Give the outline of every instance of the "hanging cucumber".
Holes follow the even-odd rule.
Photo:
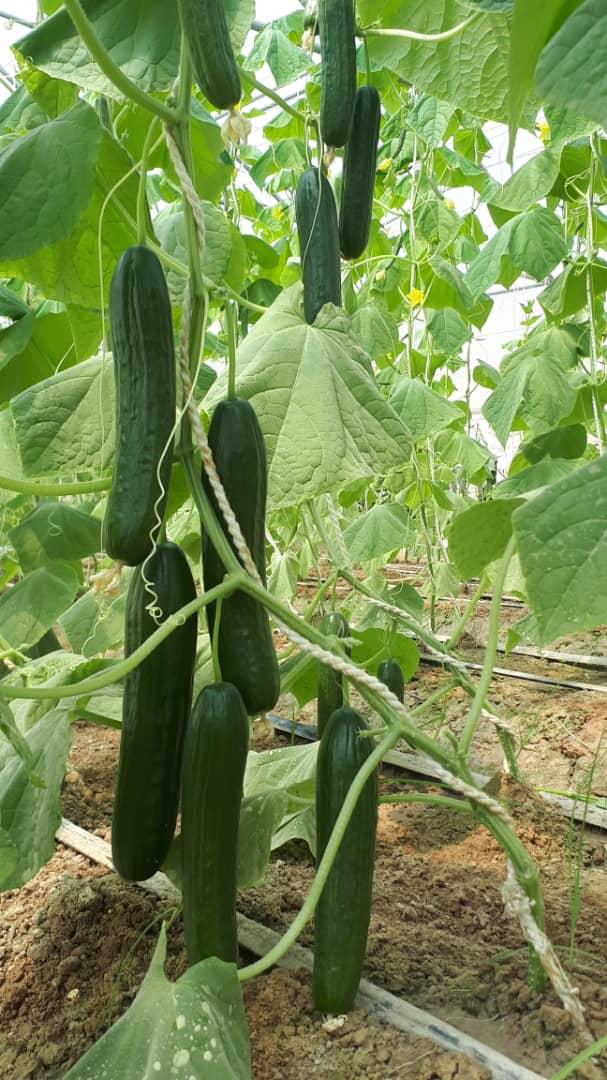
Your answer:
[[[320,665],[319,666],[317,698],[317,732],[320,739],[332,714],[343,705],[343,676],[328,665]],[[324,634],[344,639],[349,636],[349,626],[344,616],[338,612],[328,614],[322,620],[318,629]]]
[[[307,323],[312,324],[323,305],[329,302],[341,307],[341,276],[337,214],[333,192],[329,183],[317,168],[310,167],[301,174],[297,185],[295,202],[304,294],[304,313]]]
[[[173,837],[178,808],[183,741],[191,705],[198,619],[194,615],[176,629],[136,668],[126,676],[124,687],[121,744],[112,823],[112,858],[118,873],[128,880],[145,880],[158,870],[165,858]],[[186,557],[177,545],[168,542],[160,544],[145,566],[145,574],[153,593],[152,597],[143,581],[140,567],[133,573],[126,601],[125,636],[125,656],[129,655],[159,627],[147,608],[150,603],[159,609],[159,623],[196,597],[195,585]]]
[[[400,664],[396,659],[392,658],[380,663],[378,670],[377,676],[399,700],[402,704],[404,701],[404,681],[402,669]]]
[[[324,142],[330,147],[342,147],[347,143],[351,132],[356,91],[356,56],[354,0],[318,0],[318,18],[322,64],[321,75],[320,131]]]
[[[157,517],[162,519],[166,507],[172,460],[172,439],[159,467],[162,453],[170,439],[175,420],[176,398],[176,376],[171,307],[163,270],[156,255],[145,246],[132,246],[124,252],[115,268],[110,291],[110,319],[116,390],[116,451],[113,478],[102,529],[103,546],[111,557],[132,566],[142,563],[153,548],[152,534],[158,531]]]
[[[242,96],[240,77],[230,38],[226,19],[225,0],[178,0],[182,29],[187,44],[195,80],[204,96],[218,109],[228,109],[237,104]]]
[[[196,701],[187,730],[184,758],[181,823],[181,858],[184,931],[189,966],[212,955],[228,963],[237,962],[236,891],[237,844],[244,775],[248,751],[249,722],[242,698],[233,684],[222,682],[205,687]]]
[[[235,398],[220,402],[213,415],[208,436],[217,470],[261,578],[265,584],[265,516],[267,485],[267,469],[264,439],[254,410],[247,400]],[[280,687],[280,675],[267,612],[263,605],[243,592],[238,591],[223,600],[218,640],[218,658],[223,679],[237,687],[250,715],[267,711],[276,704]],[[211,589],[223,580],[226,570],[206,533],[203,537],[203,574],[205,591]],[[222,527],[225,523],[203,469],[202,480],[204,488]],[[211,604],[206,608],[209,631],[212,640],[215,626],[216,604]]]
[[[352,132],[345,153],[342,182],[339,223],[339,235],[341,254],[347,259],[358,258],[366,248],[371,225],[381,109],[379,94],[374,87],[367,85],[360,88],[356,94]]]
[[[313,995],[316,1008],[325,1013],[342,1014],[352,1007],[360,980],[365,956],[371,907],[378,797],[377,772],[368,780],[358,800],[321,895],[316,911],[313,980]],[[321,859],[343,803],[356,773],[373,750],[372,739],[359,736],[368,729],[360,715],[348,707],[343,707],[333,714],[323,734],[318,752],[316,782],[316,827],[317,861]]]

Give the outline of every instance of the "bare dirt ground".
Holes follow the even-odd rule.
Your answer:
[[[484,829],[470,817],[430,806],[381,806],[373,909],[366,974],[371,980],[466,1031],[547,1078],[584,1045],[553,992],[533,993],[526,984],[527,954],[518,924],[506,915],[500,892],[505,874],[505,856]],[[24,889],[0,897],[0,1077],[59,1078],[133,1000],[150,959],[163,904],[59,844],[54,858]],[[488,1073],[463,1057],[443,1052],[426,1040],[410,1039],[356,1010],[332,1033],[313,1009],[308,973],[276,970],[245,987],[256,1080],[303,1080],[310,1077],[428,1080],[486,1080]],[[581,996],[590,1029],[597,1038],[607,1033],[607,884],[604,833],[589,828],[579,846],[579,829],[547,807],[528,787],[502,777],[501,796],[508,802],[519,836],[541,869],[549,935]],[[603,748],[607,706],[604,696],[496,679],[491,703],[512,728],[524,780],[541,787],[607,795],[607,762]],[[78,724],[64,786],[63,814],[72,821],[108,839],[118,744],[117,732]],[[239,910],[276,930],[286,927],[301,904],[314,869],[306,845],[296,841],[276,853],[263,884],[240,895]],[[429,732],[459,731],[466,715],[466,695],[458,688],[427,719]],[[474,763],[486,773],[498,769],[504,757],[493,726],[483,721],[474,748]],[[425,700],[448,676],[440,670],[423,667],[406,689],[411,706]],[[170,929],[167,975],[176,979],[185,965],[180,919]],[[557,645],[569,651],[607,653],[606,633]],[[559,677],[600,681],[596,674],[534,662],[531,669]],[[606,1055],[574,1074],[592,1080],[607,1077]],[[384,793],[402,786],[402,777],[387,768],[381,781]],[[463,642],[470,648],[483,637],[482,616]],[[281,701],[276,711],[293,716],[292,702]],[[294,717],[313,723],[312,705]],[[259,734],[256,749],[271,744]],[[310,927],[301,942],[311,943]]]

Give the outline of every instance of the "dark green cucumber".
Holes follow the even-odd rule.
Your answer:
[[[323,305],[329,302],[341,307],[341,276],[337,213],[332,189],[326,178],[321,174],[320,193],[319,197],[319,170],[311,166],[300,175],[296,191],[296,213],[304,293],[304,311],[306,322],[312,324]]]
[[[343,676],[327,665],[319,664],[317,699],[317,732],[320,738],[332,714],[343,705]],[[338,612],[333,612],[324,617],[320,624],[319,629],[324,635],[345,638],[349,637],[349,626],[344,616]]]
[[[371,225],[381,109],[379,94],[374,87],[367,85],[360,88],[356,94],[352,132],[346,148],[342,180],[339,223],[339,237],[341,253],[347,259],[358,258],[366,248]]]
[[[239,398],[221,401],[213,414],[208,437],[218,473],[261,578],[265,584],[265,516],[267,489],[267,465],[264,439],[254,410],[248,401]],[[222,678],[236,686],[242,696],[248,713],[252,715],[270,710],[276,703],[280,688],[280,675],[267,611],[261,604],[243,592],[238,591],[223,600],[218,640],[218,655]],[[205,591],[222,582],[226,571],[207,534],[203,538],[203,573]],[[225,523],[203,469],[202,483],[222,527]],[[212,640],[215,626],[216,604],[206,606],[209,633]]]
[[[396,659],[392,658],[382,662],[379,666],[377,676],[399,700],[400,702],[404,702],[404,681],[402,669],[400,664]]]
[[[152,534],[158,531],[158,518],[162,519],[166,505],[172,460],[172,441],[160,465],[161,489],[157,476],[160,459],[175,422],[176,394],[176,376],[171,307],[163,270],[156,255],[144,246],[132,246],[123,253],[113,275],[110,294],[110,316],[116,391],[116,451],[113,478],[105,515],[102,535],[104,548],[111,557],[132,566],[142,563],[153,548]]]
[[[365,956],[371,907],[378,797],[377,772],[374,772],[364,787],[348,825],[316,909],[313,981],[313,995],[316,1008],[325,1013],[343,1014],[352,1007],[358,988]],[[321,859],[346,796],[356,774],[373,749],[372,739],[359,736],[368,728],[359,714],[346,706],[333,714],[323,734],[318,752],[316,782],[316,831],[317,861]]]
[[[230,38],[226,19],[225,0],[179,0],[179,5],[182,29],[188,48],[194,77],[202,93],[217,109],[227,109],[237,104],[242,96],[240,77]]]
[[[233,685],[222,682],[206,686],[196,701],[188,727],[184,755],[181,822],[181,859],[183,914],[186,947],[189,966],[212,955],[228,963],[237,962],[236,895],[237,846],[241,800],[248,748],[249,722],[241,696]]]
[[[330,147],[343,147],[349,139],[352,126],[356,88],[356,56],[354,0],[318,0],[318,18],[322,64],[321,79],[320,130],[324,142]]]
[[[124,687],[121,744],[112,825],[112,858],[118,873],[128,880],[145,880],[158,870],[165,858],[173,838],[178,807],[183,741],[191,706],[198,619],[193,615],[173,632],[137,667],[126,676]],[[145,565],[145,575],[150,585],[146,587],[139,567],[133,573],[126,601],[125,636],[125,656],[129,655],[159,627],[147,608],[151,602],[156,609],[160,623],[180,608],[196,598],[195,584],[185,555],[176,544],[161,543]]]

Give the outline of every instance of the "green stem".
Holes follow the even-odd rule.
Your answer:
[[[93,59],[106,76],[124,96],[155,115],[168,124],[173,125],[177,118],[175,111],[141,89],[129,79],[114,61],[104,45],[100,42],[92,25],[82,8],[80,0],[64,0],[64,5],[75,27]]]
[[[371,27],[358,29],[359,36],[368,37],[399,37],[412,40],[431,43],[446,41],[460,34],[472,24],[479,17],[477,12],[462,22],[446,31],[431,34],[427,34],[402,28],[375,28]]]
[[[212,647],[212,658],[214,677],[216,682],[222,681],[222,676],[219,658],[219,636],[222,608],[222,599],[220,598],[216,603],[213,632]]]
[[[391,730],[375,748],[359,769],[349,789],[316,872],[314,880],[302,907],[289,928],[272,949],[261,959],[239,970],[238,975],[240,981],[244,982],[264,972],[282,958],[295,941],[314,913],[323,889],[360,795],[368,779],[379,765],[383,757],[398,741],[398,733]]]
[[[104,477],[88,481],[67,482],[61,483],[49,483],[44,481],[17,479],[0,475],[0,489],[42,497],[51,497],[56,496],[86,494],[109,490],[112,483],[112,477]]]
[[[227,301],[225,308],[227,337],[228,341],[228,398],[233,399],[236,395],[236,365],[237,329],[233,306],[231,301]]]
[[[380,796],[379,801],[380,804],[406,804],[408,803],[430,805],[460,812],[471,813],[471,807],[469,803],[462,800],[458,800],[447,796],[431,795],[419,793],[409,793],[401,795],[394,794]]]
[[[585,1048],[555,1073],[550,1080],[568,1080],[578,1069],[607,1048],[607,1035],[604,1035],[589,1046]]]
[[[241,77],[251,86],[269,98],[284,111],[289,114],[303,125],[305,122],[305,117],[295,109],[290,106],[286,100],[273,89],[257,81],[251,73],[240,65],[239,67]]]
[[[149,126],[144,142],[140,164],[140,172],[138,184],[137,205],[137,244],[145,245],[148,229],[147,189],[147,180],[148,162],[157,124],[157,118],[153,117]]]
[[[335,570],[340,570],[343,561],[338,550],[332,539],[325,528],[316,504],[312,499],[308,504],[311,516],[317,531],[331,561]]]
[[[241,306],[260,314],[264,314],[268,309],[262,305],[256,304],[240,294],[224,281],[219,285],[210,279],[205,278],[205,283],[214,291],[220,294],[224,294],[236,302]]]
[[[75,683],[52,686],[18,688],[6,685],[6,680],[0,681],[0,696],[9,699],[58,700],[92,694],[122,679],[154,651],[156,647],[187,619],[208,604],[230,594],[240,587],[241,581],[246,576],[241,569],[238,573],[229,574],[221,584],[189,603],[167,618],[165,622],[140,646],[126,658],[114,664],[101,674]]]
[[[460,617],[454,627],[448,640],[445,645],[445,650],[450,651],[456,646],[462,635],[467,624],[477,608],[480,598],[485,590],[486,578],[482,573],[478,586],[470,597]]]
[[[512,537],[500,562],[494,583],[489,618],[488,638],[486,646],[483,668],[459,743],[458,752],[462,759],[467,760],[490,686],[497,655],[500,621],[500,607],[507,573],[516,545],[516,538]]]
[[[447,684],[434,692],[419,705],[411,710],[411,716],[416,718],[428,710],[455,687],[459,684],[454,680],[450,680]]]

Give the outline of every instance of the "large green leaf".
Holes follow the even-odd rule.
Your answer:
[[[449,426],[453,422],[461,417],[461,411],[452,403],[429,387],[420,379],[412,379],[403,376],[397,381],[390,399],[390,403],[400,416],[414,442],[418,442]]]
[[[479,13],[478,17],[461,32],[450,38],[437,42],[427,42],[394,36],[369,37],[367,41],[372,67],[389,67],[417,87],[446,101],[450,101],[478,117],[506,121],[508,113],[508,73],[509,35],[507,18],[503,13]],[[470,16],[470,6],[460,0],[386,0],[379,6],[376,0],[358,0],[357,11],[362,27],[403,28],[426,34],[439,34],[456,27]]]
[[[24,735],[30,754],[29,763],[34,772],[44,783],[44,787],[33,785],[22,758],[9,741],[0,735],[0,890],[18,888],[31,879],[53,854],[55,833],[61,821],[60,794],[72,733],[66,710],[58,708],[48,712]]]
[[[116,597],[106,597],[101,593],[97,595],[90,591],[77,599],[75,603],[61,615],[59,622],[72,649],[86,657],[91,657],[115,648],[122,643],[124,631],[125,592]]]
[[[554,326],[545,331],[531,336],[523,345],[508,356],[501,366],[502,379],[482,407],[483,414],[492,427],[501,443],[505,447],[516,414],[519,409],[534,434],[542,434],[557,425],[573,408],[577,395],[566,374],[575,365],[576,357],[575,343],[566,330]]]
[[[27,572],[55,560],[77,561],[101,550],[101,522],[77,507],[61,502],[46,502],[39,505],[10,531],[9,535],[23,571]]]
[[[0,597],[0,638],[12,648],[23,649],[36,643],[58,618],[73,603],[79,584],[77,571],[68,563],[59,561],[32,571]]]
[[[13,465],[18,465],[18,474],[35,477],[68,478],[81,471],[97,477],[106,470],[112,459],[114,440],[114,413],[113,372],[110,358],[88,360],[31,387],[13,399],[7,413],[18,448],[13,455]]]
[[[251,1080],[250,1048],[241,990],[235,966],[211,957],[191,967],[174,984],[167,979],[163,971],[166,955],[166,929],[163,924],[151,963],[135,1000],[129,1009],[77,1063],[66,1075],[71,1080],[99,1080],[103,1077],[113,1080],[131,1080],[135,1078],[183,1076],[184,1080]]]
[[[202,268],[205,275],[219,283],[229,274],[230,264],[235,250],[242,255],[243,272],[246,259],[243,242],[239,232],[221,211],[208,202],[203,202],[202,206],[205,225],[205,242]],[[180,203],[171,205],[160,211],[155,220],[154,227],[164,250],[187,265],[187,241],[183,205]],[[183,276],[170,271],[167,276],[170,293],[175,301],[181,303],[186,280]],[[245,272],[229,282],[236,289],[241,283]]]
[[[607,71],[604,63],[605,51],[607,47],[607,12],[603,0],[585,0],[566,20],[542,51],[536,71],[537,87],[543,99],[579,113],[596,121],[603,126],[607,126]],[[560,7],[564,6],[566,0],[560,0]]]
[[[404,463],[410,450],[406,431],[392,408],[385,402],[368,370],[368,360],[355,339],[346,313],[329,304],[322,309],[312,327],[303,319],[302,288],[299,283],[280,295],[239,347],[237,359],[237,392],[252,402],[266,441],[269,476],[269,501],[272,509],[296,505],[319,494],[340,489],[357,480],[382,474]],[[204,401],[212,408],[226,393],[226,376],[219,378]]]
[[[465,580],[480,575],[483,570],[502,555],[512,534],[512,516],[522,499],[502,499],[480,503],[470,507],[455,517],[447,532],[450,559],[454,563]]]
[[[53,304],[45,303],[35,313],[31,312],[5,330],[0,331],[0,402],[5,402],[33,384],[53,375],[58,368],[68,369],[77,359],[73,345],[72,329],[69,318],[65,311],[52,310]]]
[[[290,40],[282,30],[274,25],[268,24],[256,37],[253,47],[246,60],[246,68],[254,73],[266,62],[278,87],[293,81],[307,69],[310,62],[307,54]]]
[[[520,214],[506,222],[487,243],[470,267],[466,277],[466,284],[475,296],[479,296],[491,285],[500,280],[502,269],[502,260],[507,259],[514,270],[524,272],[539,281],[546,277],[567,254],[562,221],[552,212],[544,207],[537,207],[525,213]]]
[[[607,608],[607,457],[601,457],[551,485],[516,511],[513,518],[519,557],[527,588],[527,594],[537,620],[542,642],[547,643],[562,635],[589,629],[605,623]]]
[[[10,144],[0,156],[0,259],[4,262],[22,259],[68,236],[91,198],[101,137],[101,129],[94,109],[80,101],[75,107],[57,119],[37,127],[30,133]]]
[[[409,513],[405,507],[397,503],[379,503],[354,521],[345,531],[344,538],[349,554],[354,562],[361,563],[385,556],[390,552],[406,547],[411,540],[412,536]]]
[[[515,0],[511,31],[511,44],[509,58],[510,100],[509,120],[510,128],[510,142],[509,153],[511,154],[517,129],[526,98],[532,87],[536,65],[542,49],[563,15],[580,0],[534,0],[533,10],[531,18],[528,0]]]
[[[24,258],[7,258],[0,262],[0,272],[6,276],[13,274],[38,286],[46,297],[98,311],[108,293],[110,281],[116,264],[124,249],[136,240],[134,223],[137,215],[138,178],[136,174],[128,175],[132,169],[132,162],[128,154],[110,134],[100,126],[94,110],[83,104],[79,108],[88,109],[87,122],[95,122],[101,134],[92,192],[69,235]]]
[[[149,91],[169,90],[176,76],[179,58],[179,23],[176,5],[162,0],[84,0],[83,7],[99,38],[121,70],[142,89]],[[121,94],[94,62],[75,29],[66,11],[62,9],[17,42],[15,49],[48,75],[73,82],[87,90],[94,90],[115,98]]]

